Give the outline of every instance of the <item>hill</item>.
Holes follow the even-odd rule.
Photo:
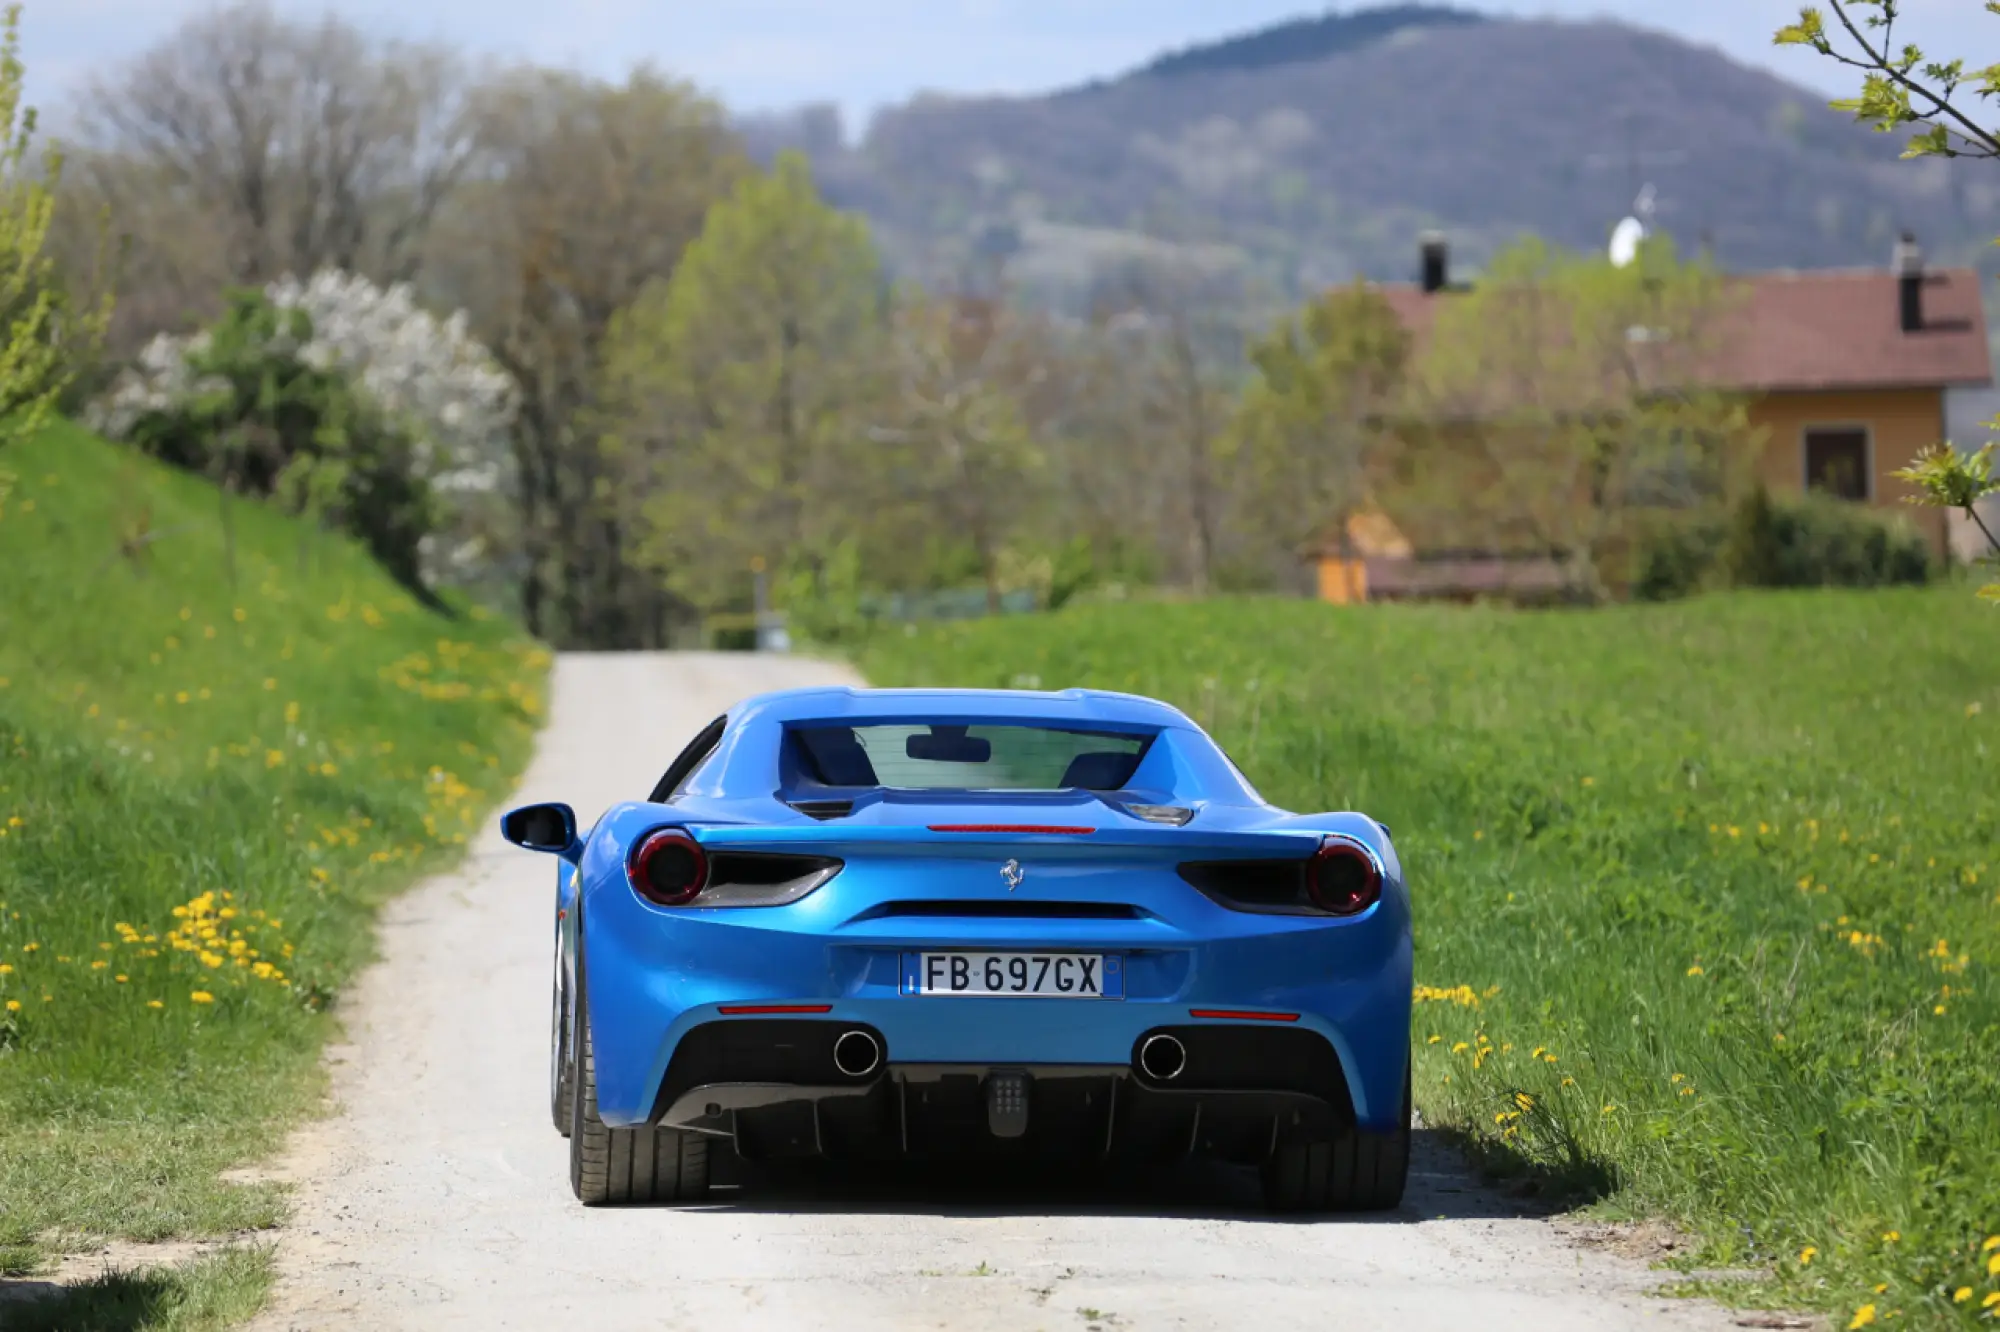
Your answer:
[[[1416,933],[1415,1096],[1425,1122],[1455,1134],[1528,1193],[1608,1201],[1612,1214],[1665,1216],[1697,1236],[1675,1259],[1773,1276],[1708,1290],[1767,1308],[1821,1307],[1845,1325],[1864,1303],[1887,1325],[1971,1327],[2000,1281],[2000,1064],[1992,1056],[2000,993],[1981,973],[2000,948],[2000,794],[1992,780],[2000,621],[1962,585],[1914,591],[1738,594],[1574,614],[1252,601],[1081,606],[1046,617],[1007,617],[884,634],[859,653],[875,684],[1099,686],[1165,697],[1210,729],[1270,800],[1292,810],[1363,809],[1390,824],[1411,886]]]
[[[235,500],[225,530],[214,487],[63,424],[0,450],[0,565],[10,573],[0,613],[0,1277],[34,1271],[51,1253],[92,1240],[221,1236],[273,1224],[282,1202],[274,1185],[225,1185],[219,1173],[264,1155],[318,1094],[318,1048],[334,1027],[327,1007],[371,950],[373,906],[456,851],[488,806],[510,788],[529,753],[547,655],[499,619],[427,611],[353,545],[258,504]],[[75,1301],[190,1302],[216,1324],[259,1298],[269,1254],[243,1249],[158,1285],[151,1275],[5,1315],[53,1327],[137,1326]]]
[[[1599,246],[1647,178],[1659,187],[1659,221],[1691,247],[1706,237],[1722,263],[1741,268],[1885,265],[1898,230],[1914,228],[1938,260],[1984,256],[2000,201],[2000,174],[1978,164],[1899,161],[1900,141],[1857,127],[1811,92],[1670,35],[1612,22],[1478,21],[1449,10],[1413,7],[1307,20],[1172,54],[1116,79],[1033,97],[924,96],[877,114],[858,143],[843,143],[837,115],[825,107],[742,122],[754,154],[804,148],[832,199],[868,214],[900,268],[936,277],[1005,256],[1029,282],[1075,297],[1108,268],[1168,245],[1178,257],[1285,295],[1357,275],[1411,277],[1420,230],[1446,230],[1460,265],[1472,265],[1524,230],[1580,247]]]

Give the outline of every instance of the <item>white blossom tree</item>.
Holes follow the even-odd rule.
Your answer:
[[[383,288],[358,275],[326,270],[303,282],[289,275],[263,288],[264,300],[281,315],[260,334],[254,353],[338,377],[393,430],[407,439],[408,479],[430,494],[435,522],[419,544],[425,581],[467,585],[506,579],[506,563],[518,544],[510,539],[512,459],[509,437],[519,402],[514,383],[469,331],[463,312],[441,320],[419,306],[407,284]],[[192,411],[196,403],[228,387],[209,366],[214,336],[207,330],[186,336],[157,336],[88,416],[93,427],[114,438],[130,439],[150,419]],[[330,474],[322,458],[288,459],[277,491],[302,508],[312,508],[317,487]]]

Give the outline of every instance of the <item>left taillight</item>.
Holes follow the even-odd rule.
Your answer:
[[[681,829],[662,829],[649,834],[633,851],[628,861],[628,877],[634,890],[647,900],[662,906],[680,906],[690,903],[708,883],[708,858],[699,843]]]

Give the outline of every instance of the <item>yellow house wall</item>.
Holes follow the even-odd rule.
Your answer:
[[[1888,474],[1909,464],[1921,449],[1945,437],[1943,391],[1927,389],[1772,394],[1751,401],[1748,410],[1750,424],[1766,431],[1759,471],[1762,480],[1772,493],[1797,494],[1804,492],[1806,428],[1822,426],[1862,426],[1869,432],[1871,458],[1870,504],[1901,513],[1916,522],[1941,557],[1946,551],[1947,535],[1944,511],[1910,506],[1902,501],[1913,489]]]

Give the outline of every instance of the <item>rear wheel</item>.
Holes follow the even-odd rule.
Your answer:
[[[1344,1212],[1388,1210],[1401,1204],[1409,1166],[1411,1101],[1407,1070],[1398,1127],[1384,1134],[1350,1127],[1329,1140],[1302,1143],[1280,1148],[1262,1169],[1267,1204],[1274,1210],[1300,1212]]]
[[[706,1196],[709,1178],[708,1139],[701,1135],[643,1125],[631,1128],[610,1128],[599,1119],[586,995],[579,971],[572,1007],[575,1016],[571,1032],[575,1081],[571,1098],[570,1175],[573,1192],[586,1205],[696,1201]]]

